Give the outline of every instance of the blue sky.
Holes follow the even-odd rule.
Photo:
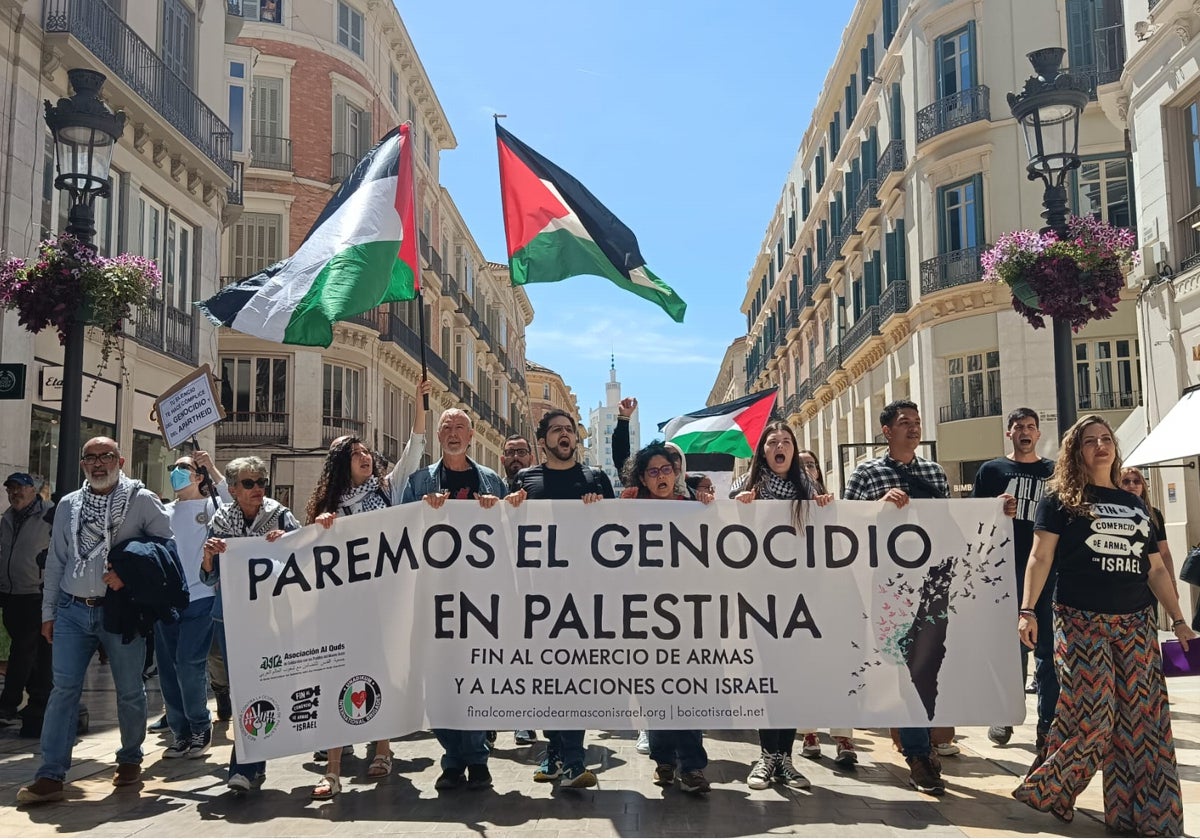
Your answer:
[[[397,5],[458,141],[458,148],[441,154],[441,178],[488,259],[507,263],[500,204],[493,112],[506,113],[505,128],[579,179],[637,234],[646,264],[689,304],[685,322],[677,325],[661,309],[597,277],[526,286],[536,317],[527,332],[527,357],[560,373],[576,394],[584,415],[602,401],[612,352],[624,394],[638,397],[644,442],[654,436],[657,422],[704,406],[728,343],[746,331],[741,307],[746,280],[853,6],[852,0],[770,0],[681,2],[677,0],[613,0],[605,4],[535,0],[397,0]]]

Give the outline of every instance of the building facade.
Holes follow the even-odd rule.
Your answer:
[[[614,358],[610,365],[609,378],[605,386],[605,401],[589,411],[588,422],[589,440],[590,444],[587,455],[587,463],[595,468],[603,470],[609,477],[614,487],[622,486],[620,472],[624,465],[614,463],[612,449],[612,435],[618,421],[619,407],[622,398],[621,385],[617,378]],[[636,453],[641,447],[639,411],[635,410],[630,419],[630,453]]]
[[[725,350],[718,373],[706,402],[706,406],[713,406],[728,402],[746,395],[746,336],[739,336],[733,340]]]
[[[162,495],[171,495],[166,470],[176,456],[166,448],[152,413],[154,399],[199,364],[217,365],[215,330],[196,316],[191,303],[218,290],[222,228],[241,212],[241,171],[233,158],[218,60],[241,21],[220,3],[203,14],[196,0],[1,0],[0,5],[0,136],[4,136],[0,201],[0,251],[23,257],[36,253],[38,241],[65,229],[68,198],[56,189],[53,140],[43,118],[42,100],[69,96],[66,71],[81,67],[106,76],[102,95],[111,109],[126,112],[125,130],[113,154],[109,197],[96,200],[96,246],[103,256],[128,251],[156,259],[165,278],[157,300],[125,323],[124,356],[100,370],[98,337],[90,335],[86,343],[82,439],[101,434],[116,438],[126,458],[125,471]],[[63,353],[53,329],[33,335],[19,326],[14,312],[0,318],[2,360],[26,365],[25,399],[0,402],[0,471],[27,470],[53,482],[59,457],[79,458],[79,454],[57,452]],[[200,435],[200,445],[212,448],[212,429]]]
[[[532,433],[525,375],[524,333],[534,314],[524,290],[510,286],[507,267],[486,260],[438,176],[440,154],[457,146],[448,121],[394,4],[362,0],[231,0],[241,11],[243,26],[235,42],[226,49],[222,74],[229,106],[234,156],[245,165],[245,212],[227,231],[220,257],[226,283],[252,274],[293,252],[355,163],[389,128],[407,120],[413,125],[422,301],[388,304],[336,326],[333,344],[327,349],[282,346],[224,329],[220,331],[220,364],[226,420],[216,431],[221,460],[252,453],[271,458],[276,494],[300,508],[315,484],[330,441],[344,434],[355,434],[394,463],[407,439],[419,409],[416,393],[423,362],[434,385],[429,417],[428,460],[440,458],[434,428],[439,413],[450,406],[465,409],[476,422],[472,458],[497,470],[503,439],[512,432]]]
[[[536,444],[533,430],[544,414],[553,409],[563,410],[575,419],[577,427],[580,431],[579,458],[580,462],[588,462],[588,430],[583,424],[576,396],[560,375],[551,369],[527,360],[526,365],[528,391],[530,404],[530,418],[532,425],[527,439]]]
[[[880,452],[878,411],[898,397],[913,399],[921,407],[927,448],[946,468],[952,487],[967,492],[979,464],[1005,451],[1004,414],[1018,406],[1034,407],[1043,418],[1043,453],[1053,457],[1058,434],[1050,330],[1034,330],[1012,310],[1006,288],[981,282],[980,253],[1005,231],[1041,227],[1041,189],[1026,182],[1024,141],[1004,99],[1007,91],[1018,90],[1033,70],[1020,56],[1039,47],[1065,45],[1072,71],[1088,75],[1094,94],[1079,123],[1082,165],[1069,184],[1073,209],[1128,227],[1137,224],[1131,193],[1132,170],[1123,132],[1106,117],[1102,102],[1119,84],[1125,56],[1121,2],[1022,3],[1019,16],[1010,4],[963,0],[860,0],[855,6],[749,277],[742,309],[747,315],[746,391],[779,385],[783,412],[797,430],[801,445],[817,452],[831,486],[841,486],[856,463]],[[1118,426],[1141,400],[1140,351],[1132,288],[1112,319],[1091,323],[1073,337],[1078,410],[1101,413]]]

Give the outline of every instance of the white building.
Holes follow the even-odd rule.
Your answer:
[[[615,356],[611,362],[608,382],[605,386],[605,401],[590,411],[588,416],[589,444],[586,460],[591,466],[602,469],[609,475],[614,487],[620,486],[620,471],[624,464],[614,464],[612,449],[612,434],[616,426],[619,413],[618,408],[622,398],[621,383],[616,379]],[[630,453],[636,453],[641,447],[639,413],[636,409],[630,420]]]

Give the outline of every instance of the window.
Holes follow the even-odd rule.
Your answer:
[[[57,473],[60,412],[34,404],[31,411],[30,437],[28,455],[28,472],[33,475],[46,479],[48,491],[53,491]],[[115,424],[102,422],[84,417],[78,419],[81,440],[85,441],[100,436],[112,438],[116,436]]]
[[[1113,159],[1083,161],[1076,173],[1076,189],[1075,212],[1079,215],[1090,215],[1114,225],[1127,228],[1133,228],[1130,181],[1131,173],[1128,158],[1122,157]]]
[[[543,400],[549,401],[551,397],[550,389],[550,385],[547,381],[547,383],[543,383]]]
[[[146,196],[142,195],[138,200],[139,211],[138,232],[135,248],[138,254],[161,263],[163,259],[163,229],[165,214],[164,207]]]
[[[192,227],[172,215],[167,220],[164,259],[160,265],[163,276],[163,297],[168,307],[172,307],[182,312],[190,312],[191,301],[198,296],[192,286],[192,249],[195,233]]]
[[[939,219],[939,254],[945,254],[981,246],[984,241],[982,202],[982,178],[978,175],[965,181],[939,188],[938,193]]]
[[[132,455],[127,461],[130,477],[139,480],[150,490],[162,498],[169,498],[174,494],[168,482],[168,472],[176,457],[173,451],[167,447],[161,436],[134,430]]]
[[[1077,403],[1080,411],[1100,411],[1132,408],[1141,404],[1138,342],[1136,338],[1078,341],[1075,346]]]
[[[1091,74],[1094,84],[1106,84],[1119,80],[1125,61],[1125,45],[1122,0],[1067,0],[1066,6],[1067,22],[1067,62],[1071,70]]]
[[[936,77],[938,98],[943,99],[973,87],[977,84],[974,53],[975,37],[975,28],[973,20],[965,27],[953,33],[938,38],[935,45]]]
[[[227,81],[229,112],[229,124],[232,134],[232,149],[235,153],[244,151],[245,117],[245,62],[232,61],[227,64]]]
[[[231,229],[230,241],[229,269],[232,275],[239,278],[251,276],[281,259],[283,250],[282,239],[283,224],[281,215],[244,212]]]
[[[398,460],[408,433],[411,428],[415,402],[397,386],[390,383],[385,383],[383,398],[383,455],[393,463]]]
[[[161,48],[161,57],[165,64],[187,87],[193,87],[195,24],[195,15],[179,0],[164,0]]]
[[[426,130],[423,135],[423,153],[425,162],[427,166],[432,167],[432,140],[430,132]]]
[[[245,20],[255,20],[263,22],[280,23],[282,18],[282,6],[283,0],[242,0],[243,14]]]
[[[1001,354],[996,350],[947,358],[947,367],[950,398],[950,405],[941,412],[940,422],[999,415],[1002,411],[999,360]]]
[[[326,445],[335,438],[345,434],[351,434],[361,437],[364,429],[362,418],[361,370],[336,364],[324,363],[323,368],[323,423]]]
[[[264,76],[254,76],[251,108],[251,147],[255,164],[271,168],[285,168],[290,165],[290,152],[289,141],[285,139],[283,112],[283,79]]]
[[[899,0],[882,0],[883,36],[883,46],[886,51],[896,33],[898,28],[899,18]]]
[[[339,1],[337,5],[337,40],[338,44],[348,49],[361,58],[363,57],[363,19],[362,14],[346,3]]]
[[[390,68],[389,85],[389,98],[394,110],[398,113],[400,109],[399,98],[399,75],[395,68]]]
[[[218,436],[223,442],[270,442],[287,443],[287,419],[288,359],[250,356],[228,356],[221,358],[221,402],[227,418],[218,426]]]

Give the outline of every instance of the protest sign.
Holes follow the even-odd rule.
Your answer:
[[[221,421],[224,415],[214,383],[210,367],[205,363],[173,385],[154,402],[154,415],[164,439],[170,448],[175,448],[199,432]]]
[[[998,500],[915,501],[904,508],[877,502],[836,502],[822,509],[810,504],[797,525],[789,502],[743,504],[612,500],[589,505],[576,501],[528,501],[518,508],[451,501],[438,511],[421,502],[338,519],[330,529],[310,526],[270,544],[259,538],[231,539],[220,565],[239,755],[251,761],[399,735],[429,726],[463,729],[705,729],[1018,723],[1024,715],[1017,643],[1012,527]]]

